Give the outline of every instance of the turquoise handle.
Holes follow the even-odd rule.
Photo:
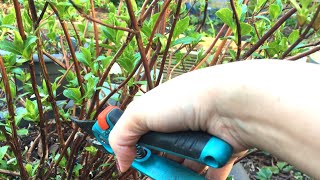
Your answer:
[[[140,159],[135,159],[132,164],[132,167],[151,178],[157,180],[183,180],[187,179],[198,180],[202,180],[206,179],[202,176],[181,165],[178,163],[163,157],[152,154],[150,150],[144,147],[146,154],[144,158]],[[110,146],[108,142],[108,137],[110,130],[102,130],[96,122],[92,128],[94,134],[97,139],[104,147],[110,154],[115,154],[114,153]]]
[[[142,136],[138,142],[139,145],[147,148],[164,152],[195,161],[196,161],[209,166],[213,168],[219,168],[223,166],[227,163],[233,152],[233,149],[231,145],[221,139],[220,139],[205,132],[195,131],[185,131],[183,132],[164,133],[158,132],[149,132]],[[108,123],[109,127],[111,130],[121,116],[123,111],[117,108],[110,109],[103,119],[100,119],[105,122],[100,124]]]

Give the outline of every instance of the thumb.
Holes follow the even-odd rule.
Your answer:
[[[109,137],[109,141],[110,145],[116,156],[118,165],[121,172],[123,172],[127,171],[130,167],[133,161],[136,156],[136,144],[141,136],[141,135],[145,134],[148,130],[147,128],[142,127],[146,127],[139,118],[135,118],[131,115],[128,114],[130,113],[125,112],[121,117],[110,133]]]

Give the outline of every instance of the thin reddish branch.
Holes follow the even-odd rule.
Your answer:
[[[236,24],[237,32],[237,51],[236,60],[239,60],[241,52],[241,32],[240,21],[236,8],[234,1],[235,0],[230,0],[231,8],[233,12]]]
[[[116,53],[113,57],[113,58],[106,69],[105,70],[100,78],[99,83],[98,81],[97,87],[101,87],[103,86],[103,84],[108,76],[110,71],[112,67],[116,61],[120,56],[123,52],[129,43],[130,43],[134,36],[135,35],[130,33],[127,38],[126,41]],[[99,88],[95,91],[95,92],[91,101],[91,103],[88,111],[87,118],[88,119],[89,119],[93,111],[93,110],[96,100],[98,100],[99,94],[101,89]]]
[[[208,0],[205,0],[205,4],[204,11],[203,19],[201,23],[197,28],[196,31],[199,32],[200,32],[201,29],[204,25],[206,20],[208,7]],[[192,8],[188,9],[191,10],[191,9]]]
[[[66,69],[68,68],[64,65],[66,64],[64,64],[59,60],[55,58],[49,53],[45,51],[43,51],[43,55],[44,54],[55,63],[64,69]]]
[[[53,110],[56,123],[56,129],[59,136],[59,138],[60,146],[63,147],[64,146],[64,142],[62,129],[61,122],[59,116],[60,116],[58,107],[57,106],[54,95],[48,71],[46,65],[44,61],[41,39],[39,31],[36,31],[35,33],[37,37],[36,43],[37,45],[38,57],[40,64],[42,73],[48,92],[48,102],[50,102]],[[31,15],[32,13],[32,19],[34,24],[34,30],[38,29],[38,24],[36,24],[37,20],[36,10],[35,7],[34,0],[29,0],[29,4]],[[44,128],[44,124],[42,124],[43,127],[40,126],[41,129]],[[43,146],[47,145],[45,144],[47,143],[43,142]],[[45,134],[42,135],[45,136]]]
[[[165,15],[167,9],[171,2],[171,0],[167,0],[164,5],[162,10],[161,13],[160,13],[158,18],[157,21],[156,21],[151,33],[149,39],[148,38],[148,43],[145,49],[147,49],[144,51],[148,52],[150,47],[151,47],[152,41],[153,43],[153,38],[159,25],[160,25],[161,20],[163,20],[163,16]]]
[[[38,19],[37,18],[37,23],[35,24],[40,24],[41,20],[42,20],[45,13],[49,4],[48,2],[45,2],[44,6],[40,15]]]
[[[59,15],[58,11],[55,6],[53,6],[50,2],[50,6],[57,16],[60,23],[64,32],[65,36],[66,39],[71,53],[71,55],[73,59],[76,73],[78,84],[80,87],[81,96],[83,97],[84,95],[84,90],[82,84],[82,79],[80,67],[79,62],[77,59],[76,54],[75,56],[75,51],[72,44],[70,36],[68,32],[67,25],[66,27],[65,21],[62,20]],[[84,118],[82,117],[78,118],[80,119]],[[81,107],[84,108],[84,106]],[[83,101],[84,103],[84,100]]]
[[[210,55],[213,48],[216,44],[219,39],[220,38],[227,27],[227,26],[228,25],[224,24],[219,31],[214,40],[211,44],[209,48],[208,48],[204,54],[203,58],[200,61],[195,67],[191,69],[191,71],[194,70],[199,69],[204,62],[206,62],[207,59]]]
[[[18,27],[19,32],[22,39],[25,40],[26,40],[26,37],[23,26],[21,12],[21,8],[19,3],[18,0],[13,0],[14,7],[15,9],[16,19]]]
[[[217,61],[218,61],[219,57],[220,56],[223,49],[228,39],[224,39],[219,46],[215,53],[213,58],[210,63],[210,66],[216,65]],[[229,28],[226,33],[225,36],[226,37],[231,35],[232,30]]]
[[[153,87],[151,78],[150,74],[150,70],[148,66],[148,61],[146,57],[146,52],[143,46],[143,44],[141,36],[140,28],[137,21],[131,2],[131,0],[126,0],[126,4],[127,4],[128,11],[134,31],[135,31],[135,35],[138,46],[139,52],[141,56],[142,63],[144,67],[145,72],[147,77],[147,82],[149,90],[151,90]]]
[[[69,1],[82,17],[84,17],[84,18],[97,23],[104,26],[114,29],[119,30],[121,30],[133,33],[134,31],[131,29],[123,27],[116,26],[108,24],[105,23],[88,15],[82,12],[82,10],[71,0],[69,0]]]
[[[272,35],[281,25],[297,11],[295,8],[293,8],[291,9],[277,21],[274,25],[267,33],[263,35],[259,41],[255,44],[254,44],[252,48],[245,53],[241,58],[242,59],[246,59],[250,56]]]
[[[167,42],[163,55],[159,72],[157,79],[156,85],[157,87],[160,83],[160,82],[164,67],[167,56],[170,46],[173,35],[177,21],[178,21],[180,14],[181,7],[182,1],[183,0],[178,0],[178,2],[175,14],[174,13],[174,17],[171,28]]]
[[[299,54],[298,54],[294,56],[288,57],[285,59],[290,60],[295,60],[305,57],[318,51],[320,51],[320,46],[318,46],[314,48]]]
[[[114,94],[118,91],[125,85],[126,85],[131,78],[132,78],[138,69],[142,62],[142,60],[139,61],[139,62],[132,71],[127,77],[119,86],[114,89],[102,100],[101,101],[99,104],[98,109],[97,107],[97,112],[100,112],[101,109]],[[96,118],[97,114],[96,114],[94,118]]]
[[[308,25],[305,30],[293,44],[282,54],[281,59],[283,59],[302,41],[303,40],[304,40],[312,27],[314,23],[317,18],[320,11],[320,5],[318,5],[317,10],[314,15],[312,19]]]
[[[155,6],[156,4],[159,0],[153,0],[150,4],[150,5],[146,11],[144,13],[139,20],[140,22],[144,22],[144,21],[147,17],[148,16],[149,16],[152,10]]]
[[[12,145],[11,147],[16,157],[19,168],[20,169],[21,179],[26,180],[27,180],[29,176],[24,166],[23,161],[22,155],[20,147],[20,143],[18,142],[19,138],[17,133],[17,129],[15,119],[15,113],[14,106],[12,98],[12,95],[10,90],[10,86],[6,71],[2,57],[0,55],[0,64],[1,74],[4,86],[4,89],[6,93],[6,100],[8,108],[9,116],[10,114],[9,120],[11,127],[12,138],[6,140],[10,140],[14,142],[9,143]],[[7,134],[5,131],[4,134]]]
[[[98,51],[99,53],[99,31],[97,25],[95,21],[93,21],[94,35],[95,40],[96,56],[97,57],[99,56]],[[94,1],[92,0],[90,0],[92,14],[92,18],[95,19],[96,19],[96,15],[94,5]]]

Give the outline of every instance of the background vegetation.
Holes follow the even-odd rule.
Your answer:
[[[296,1],[292,0],[230,0],[225,8],[216,9],[209,7],[209,0],[200,0],[188,4],[181,0],[147,0],[143,1],[127,0],[114,1],[104,0],[62,0],[57,1],[9,0],[2,2],[0,16],[0,106],[2,111],[0,129],[0,178],[64,179],[109,178],[125,179],[129,177],[135,179],[144,177],[134,170],[119,175],[115,166],[114,157],[92,146],[91,139],[70,121],[70,116],[76,116],[80,119],[95,119],[98,113],[109,104],[118,104],[122,110],[136,97],[156,87],[161,83],[183,73],[210,66],[237,61],[266,58],[296,60],[300,59],[311,62],[317,62],[308,56],[319,50],[320,7],[318,2],[311,0]],[[293,167],[284,162],[276,160],[265,167],[255,167],[253,177],[260,179],[285,176],[291,178],[306,178],[299,172],[293,171]]]

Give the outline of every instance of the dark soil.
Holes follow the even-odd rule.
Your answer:
[[[274,156],[268,153],[260,151],[258,151],[254,153],[245,158],[240,162],[243,166],[249,175],[250,179],[258,179],[257,175],[261,168],[266,167],[273,167],[276,169],[280,169],[278,168],[277,167],[277,163],[282,161]],[[279,172],[275,173],[272,174],[271,179],[290,180],[298,179],[305,180],[309,180],[312,179],[308,176],[302,173],[298,170],[296,169],[292,166],[288,164],[286,164]]]

